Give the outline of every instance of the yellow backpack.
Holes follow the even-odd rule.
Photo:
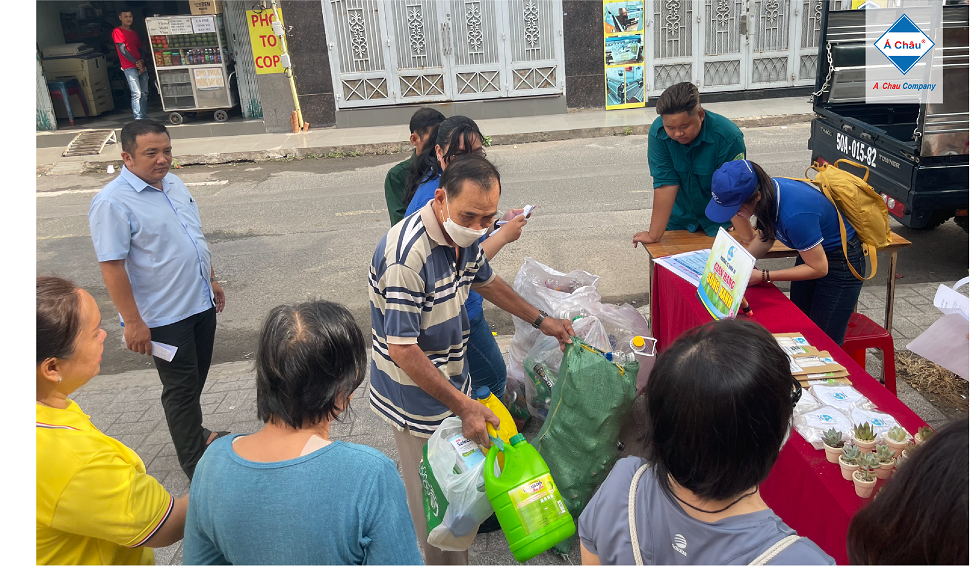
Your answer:
[[[855,277],[861,280],[871,279],[877,271],[877,257],[876,252],[889,246],[891,236],[887,206],[885,202],[867,182],[870,170],[861,164],[845,159],[839,159],[834,165],[824,164],[816,164],[806,170],[806,178],[810,170],[817,171],[814,179],[799,179],[817,187],[838,210],[843,251],[848,261],[846,232],[843,220],[843,215],[855,230],[862,244],[864,256],[870,257],[871,271],[869,277],[862,277],[849,262],[849,268]],[[837,168],[841,162],[865,170],[865,175],[861,178],[847,171]]]

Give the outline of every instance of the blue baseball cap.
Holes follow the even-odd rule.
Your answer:
[[[757,176],[748,160],[736,160],[727,162],[715,171],[712,177],[712,198],[705,211],[706,215],[711,221],[719,223],[727,222],[736,214],[741,206],[758,188],[758,180]]]

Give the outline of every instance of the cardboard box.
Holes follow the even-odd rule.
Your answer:
[[[223,8],[221,0],[192,0],[189,2],[192,15],[214,15],[223,13]]]

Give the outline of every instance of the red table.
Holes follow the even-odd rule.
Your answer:
[[[759,488],[763,499],[786,524],[817,544],[840,564],[847,564],[846,535],[849,523],[854,513],[870,500],[857,497],[852,482],[843,479],[839,466],[828,462],[823,450],[816,450],[794,430],[768,478]],[[761,285],[748,288],[745,295],[753,311],[752,319],[774,333],[799,332],[816,348],[827,351],[848,370],[853,386],[875,404],[879,411],[890,414],[912,434],[926,423],[860,367],[804,314],[774,285]],[[658,342],[658,349],[663,350],[687,330],[713,320],[696,296],[696,287],[657,264],[651,284],[651,305],[654,321],[653,333]],[[878,480],[877,491],[886,480]]]

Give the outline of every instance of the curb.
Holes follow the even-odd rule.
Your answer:
[[[366,144],[330,146],[307,148],[295,148],[178,156],[177,161],[180,166],[193,165],[210,165],[240,162],[282,161],[322,158],[356,157],[363,155],[386,155],[410,151],[412,146],[406,141]],[[649,134],[650,123],[630,126],[616,126],[498,135],[490,137],[492,146],[604,137]],[[766,127],[809,122],[815,117],[813,113],[739,118],[731,121],[741,128]],[[80,172],[101,172],[111,163],[118,169],[123,164],[121,160],[80,161]],[[37,166],[37,175],[46,175],[50,173],[52,165]]]

